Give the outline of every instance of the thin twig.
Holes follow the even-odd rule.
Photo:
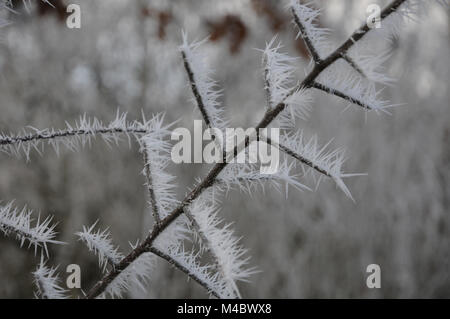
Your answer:
[[[312,168],[318,172],[326,176],[331,177],[331,176],[327,171],[316,165],[310,160],[306,158],[295,152],[289,148],[279,143],[274,142],[269,138],[267,136],[266,143],[268,144],[277,147],[284,152],[289,155],[298,160],[304,164]]]
[[[220,273],[226,281],[231,281],[230,285],[231,284],[237,293],[240,299],[240,293],[237,287],[235,282],[231,279],[225,278],[225,273],[221,265],[220,260],[215,250],[213,249],[211,240],[208,237],[201,229],[197,221],[194,216],[190,213],[189,208],[184,209],[184,214],[185,214],[200,237],[203,245],[206,245],[208,253],[212,256],[213,260],[213,268],[220,272]],[[216,178],[214,182],[218,181]]]
[[[269,78],[269,67],[268,69],[267,65],[266,58],[264,58],[263,64],[267,66],[265,67],[264,70],[264,82],[265,86],[264,88],[266,93],[267,107],[269,110],[272,106],[272,99],[271,88]]]
[[[187,59],[186,54],[183,50],[181,53],[182,54],[183,62],[186,72],[188,76],[192,91],[196,101],[198,107],[207,126],[211,127],[212,123],[208,113],[207,112],[204,102],[200,93],[198,89],[197,83],[196,83],[193,71]]]
[[[218,262],[218,258],[217,257],[212,250],[209,244],[209,241],[205,234],[200,230],[200,227],[198,223],[194,217],[190,212],[188,208],[186,208],[183,213],[184,213],[189,220],[192,226],[196,231],[200,237],[201,240],[206,244],[208,252],[213,255],[214,261],[217,267]]]
[[[203,99],[198,90],[198,86],[195,80],[194,72],[190,65],[186,56],[186,54],[183,50],[182,53],[183,63],[191,85],[191,88],[197,103],[197,105],[202,115],[206,125],[210,128],[212,128],[212,124],[211,119],[206,109]],[[189,208],[185,208],[184,213],[188,218],[196,231],[199,235],[203,242],[207,245],[209,253],[213,256],[216,267],[219,267],[219,259],[210,246],[210,242],[205,234],[201,230],[199,225],[193,215],[189,212]],[[214,141],[215,139],[215,135],[211,134]],[[225,151],[225,149],[222,150]]]
[[[302,24],[300,19],[295,12],[294,8],[291,8],[291,11],[294,17],[294,20],[299,29],[303,39],[310,54],[316,64],[317,64],[321,63],[322,59],[321,59],[319,54],[311,40],[303,24]]]
[[[212,287],[209,287],[207,283],[203,281],[197,276],[191,272],[185,267],[178,262],[169,255],[154,247],[150,247],[152,248],[149,248],[149,253],[150,252],[165,260],[187,275],[187,276],[191,278],[217,298],[220,299],[220,297],[217,293]]]
[[[310,87],[321,90],[329,94],[337,96],[346,100],[363,108],[367,110],[372,110],[372,107],[366,104],[361,101],[350,96],[340,91],[326,86],[320,83],[313,81],[310,86]]]
[[[94,135],[105,134],[145,134],[149,132],[145,129],[129,128],[101,128],[92,130],[78,129],[72,130],[68,129],[50,133],[33,133],[22,135],[12,136],[8,136],[0,137],[0,146],[8,145],[12,145],[35,141],[40,140],[48,140],[67,137],[80,136]]]
[[[191,87],[191,89],[196,101],[196,103],[201,113],[207,127],[209,128],[213,128],[212,118],[209,115],[202,97],[198,89],[198,86],[195,80],[194,72],[188,60],[185,52],[181,51],[183,62]],[[217,142],[215,134],[211,131],[211,136],[212,140]],[[225,148],[223,147],[222,151],[225,152]],[[220,143],[218,143],[218,144],[220,148]]]
[[[358,72],[361,76],[366,78],[367,77],[364,72],[358,65],[348,54],[344,54],[342,57],[346,62]]]
[[[150,164],[146,148],[147,147],[145,144],[143,152],[144,168],[144,174],[146,178],[146,182],[147,188],[149,194],[149,198],[153,216],[156,224],[160,224],[160,215],[157,204],[155,195],[154,188],[153,180],[151,171]]]

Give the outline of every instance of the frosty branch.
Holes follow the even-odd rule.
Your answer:
[[[98,135],[102,137],[106,143],[115,142],[117,143],[120,135],[135,136],[144,134],[148,132],[152,123],[148,121],[144,118],[142,122],[136,121],[132,122],[128,122],[126,118],[127,114],[117,112],[116,118],[107,125],[95,118],[89,118],[84,115],[73,125],[66,123],[67,128],[62,130],[48,129],[41,130],[30,127],[33,132],[29,133],[25,132],[20,135],[11,135],[0,133],[0,150],[14,155],[19,155],[23,154],[29,159],[30,150],[34,149],[40,153],[46,141],[56,152],[59,153],[59,147],[61,144],[73,151],[79,147],[90,143],[92,138]]]
[[[194,200],[198,198],[204,191],[212,186],[218,176],[224,169],[228,163],[220,163],[215,165],[203,180],[187,195],[183,201],[158,224],[156,224],[147,238],[121,261],[118,266],[97,283],[87,294],[87,298],[94,298],[104,291],[107,286],[128,266],[137,258],[142,254],[151,250],[154,242],[162,232],[174,222]],[[323,71],[337,60],[345,55],[349,49],[371,30],[365,23],[349,37],[339,48],[332,52],[329,56],[315,64],[313,68],[301,83],[297,87],[293,89],[274,107],[269,109],[256,127],[256,129],[267,127],[286,107],[286,99],[302,89],[311,87],[316,79]],[[405,0],[395,0],[382,11],[380,19],[384,19],[396,11]],[[208,118],[205,108],[200,108],[205,119]],[[296,5],[300,6],[297,2],[293,1],[293,9]],[[248,139],[245,139],[245,146],[248,146]],[[190,74],[189,79],[194,78]]]
[[[292,131],[297,119],[306,120],[310,109],[312,89],[316,89],[359,106],[366,111],[385,112],[389,102],[381,100],[374,83],[388,83],[388,78],[376,70],[384,58],[362,59],[357,54],[368,33],[377,31],[364,24],[336,49],[331,51],[326,38],[330,31],[317,26],[316,19],[320,14],[319,10],[292,0],[290,6],[294,22],[311,55],[312,61],[304,79],[300,82],[294,79],[296,59],[281,52],[282,46],[272,39],[263,51],[263,75],[267,101],[267,110],[255,128],[258,140],[263,140],[288,155],[275,175],[266,175],[256,172],[251,165],[239,166],[228,162],[240,151],[249,149],[251,142],[248,136],[231,151],[222,153],[224,160],[214,165],[204,178],[197,181],[181,202],[175,196],[175,177],[168,173],[171,145],[167,140],[172,124],[164,125],[164,116],[156,115],[147,120],[144,116],[141,121],[128,122],[125,114],[118,114],[112,122],[104,125],[100,120],[83,117],[73,126],[67,123],[64,130],[51,129],[27,131],[18,135],[0,134],[0,150],[13,155],[25,154],[28,160],[32,148],[41,153],[46,142],[58,152],[60,144],[72,150],[90,143],[93,137],[100,136],[108,143],[117,142],[122,135],[137,140],[144,161],[143,172],[154,223],[147,237],[133,245],[128,253],[123,255],[113,243],[109,230],[96,230],[97,222],[75,234],[98,258],[99,266],[106,273],[86,294],[86,298],[107,297],[120,297],[133,285],[143,286],[154,266],[155,258],[163,259],[195,281],[211,295],[218,298],[240,298],[237,281],[247,281],[256,269],[247,267],[248,261],[245,250],[231,229],[219,216],[219,197],[225,189],[235,186],[247,191],[266,182],[279,189],[281,182],[298,190],[310,190],[297,180],[298,174],[293,173],[297,163],[305,171],[319,174],[320,178],[330,178],[353,201],[352,195],[342,179],[361,174],[349,174],[341,171],[345,158],[343,149],[329,150],[330,143],[319,145],[317,137],[305,138],[302,131]],[[221,92],[207,65],[207,57],[203,55],[200,48],[205,41],[188,43],[187,35],[183,32],[183,42],[180,48],[182,60],[195,103],[207,127],[224,131],[229,122],[225,117],[219,99]],[[0,228],[6,235],[15,234],[22,244],[27,241],[33,246],[46,248],[48,242],[56,245],[54,227],[48,219],[31,227],[31,212],[14,210],[10,204],[0,208]],[[34,274],[38,290],[37,296],[45,298],[63,298],[66,292],[59,287],[55,268],[46,267],[43,259]],[[401,19],[411,13],[407,5],[417,0],[393,0],[381,13],[381,20]],[[273,125],[285,130],[279,142],[266,138],[259,130]],[[190,236],[194,238],[192,251],[185,251],[184,240]],[[211,264],[204,265],[200,260],[205,252],[209,254]]]
[[[368,110],[372,110],[372,107],[359,100],[348,95],[336,89],[333,89],[326,86],[320,83],[313,81],[310,85],[310,87],[318,89],[330,94],[337,96],[346,100],[363,108]]]
[[[190,271],[190,270],[167,254],[158,249],[154,247],[150,247],[149,251],[161,258],[165,260],[197,282],[200,285],[207,291],[217,298],[221,297],[216,293],[214,289],[208,285],[208,283],[204,281],[199,277]]]

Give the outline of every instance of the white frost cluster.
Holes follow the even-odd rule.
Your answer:
[[[384,65],[387,60],[391,57],[391,53],[388,51],[381,52],[375,55],[371,52],[365,52],[359,49],[359,46],[353,46],[349,51],[347,55],[353,60],[362,72],[367,79],[373,82],[378,83],[385,85],[392,85],[396,80],[390,76],[386,73],[386,69]]]
[[[280,143],[307,161],[306,165],[302,165],[305,174],[314,172],[318,170],[323,172],[319,177],[317,184],[318,185],[323,177],[324,173],[333,179],[336,184],[350,199],[354,200],[349,190],[343,181],[343,178],[364,175],[362,174],[347,174],[342,172],[342,166],[345,161],[345,150],[341,148],[334,150],[329,150],[328,147],[331,141],[324,145],[319,145],[316,135],[308,139],[305,138],[302,131],[299,132],[280,135]]]
[[[216,272],[212,272],[213,268],[209,265],[201,265],[199,261],[200,257],[198,253],[188,252],[182,247],[176,247],[172,246],[166,253],[177,263],[183,267],[188,271],[188,274],[197,278],[206,285],[209,293],[222,299],[233,299],[237,297],[224,279]]]
[[[103,231],[100,230],[94,231],[98,221],[89,227],[83,226],[83,231],[76,233],[80,240],[84,242],[90,251],[94,252],[98,256],[100,269],[101,267],[104,272],[108,263],[113,267],[117,265],[124,256],[119,252],[118,248],[114,246],[110,238],[110,233],[107,228]]]
[[[150,133],[141,137],[140,141],[142,152],[145,152],[147,161],[146,165],[149,167],[150,178],[152,185],[147,185],[153,191],[159,216],[161,219],[167,216],[178,203],[175,193],[176,185],[175,183],[176,177],[166,172],[167,167],[171,161],[170,153],[171,151],[171,145],[165,138],[170,132],[161,124],[159,127],[155,127]],[[145,167],[142,174],[147,174]]]
[[[266,44],[266,48],[262,50],[263,54],[263,61],[265,80],[265,88],[269,96],[269,107],[272,108],[284,100],[284,98],[288,95],[292,88],[292,83],[294,76],[295,69],[293,64],[297,61],[297,59],[286,54],[279,52],[282,47],[281,43],[274,45],[276,39],[276,35]]]
[[[381,98],[381,93],[384,89],[377,89],[375,83],[368,80],[355,73],[352,68],[345,64],[345,61],[339,60],[322,72],[317,78],[317,82],[331,89],[331,92],[338,91],[343,93],[354,101],[357,101],[370,108],[365,110],[372,110],[376,112],[381,112],[389,114],[388,108],[395,106],[388,101]]]
[[[250,164],[245,164],[231,163],[220,173],[217,179],[218,183],[217,187],[228,190],[234,187],[238,187],[240,191],[242,191],[250,195],[259,187],[264,191],[266,184],[270,184],[272,187],[281,192],[283,184],[287,197],[288,191],[288,187],[291,186],[300,191],[306,190],[310,190],[309,188],[298,181],[299,175],[294,172],[295,168],[295,162],[289,163],[286,159],[280,163],[277,173],[271,174],[261,174],[260,171],[259,166]]]
[[[6,236],[13,235],[20,241],[21,246],[28,241],[29,247],[34,246],[35,250],[35,254],[38,247],[42,247],[48,256],[47,244],[51,243],[54,244],[63,244],[62,242],[54,240],[56,234],[55,230],[56,224],[52,224],[52,217],[48,217],[41,222],[38,214],[36,223],[34,223],[33,212],[25,207],[21,210],[14,208],[12,201],[5,206],[0,206],[0,229]]]
[[[206,55],[199,50],[200,46],[208,40],[196,41],[189,43],[188,42],[187,34],[183,32],[182,36],[183,38],[183,43],[180,47],[181,52],[183,52],[187,63],[189,64],[194,80],[196,86],[204,105],[205,110],[211,123],[211,126],[222,130],[230,126],[225,118],[224,113],[219,101],[221,94],[221,92],[216,81],[212,77],[213,71],[209,68]]]
[[[299,0],[291,0],[290,6],[302,24],[305,30],[306,36],[310,39],[320,58],[323,59],[331,52],[331,47],[327,40],[327,36],[329,33],[328,29],[317,26],[316,19],[320,16],[321,10],[314,8],[314,2],[312,1],[305,4],[301,4]],[[297,37],[302,36],[302,32],[299,30]]]
[[[206,191],[196,199],[188,208],[190,214],[194,219],[199,229],[197,230],[201,233],[202,245],[210,250],[215,260],[217,270],[222,278],[227,284],[229,290],[233,292],[235,298],[240,298],[241,296],[235,281],[248,281],[248,278],[255,272],[255,268],[246,268],[249,261],[249,257],[245,257],[247,250],[241,247],[239,244],[240,239],[235,236],[230,224],[224,224],[222,219],[218,215],[217,201],[211,200],[211,194]],[[206,244],[203,240],[207,240]]]
[[[169,251],[174,249],[174,247],[180,247],[183,243],[183,241],[189,238],[190,230],[188,226],[189,222],[185,215],[181,215],[167,227],[164,230],[156,239],[153,245],[157,248],[166,253]]]
[[[282,47],[280,43],[278,45],[274,45],[276,37],[273,37],[271,41],[266,44],[266,48],[262,50],[263,54],[263,59],[265,83],[265,88],[267,95],[269,109],[276,107],[279,103],[284,102],[286,105],[285,109],[278,115],[277,121],[279,128],[290,128],[295,126],[295,119],[299,118],[303,120],[307,120],[311,107],[312,97],[309,90],[300,89],[296,90],[293,82],[295,70],[294,64],[297,59],[279,51]]]
[[[41,261],[36,271],[32,273],[34,277],[34,281],[36,288],[35,297],[42,299],[66,299],[67,290],[66,290],[59,286],[60,281],[56,272],[57,268],[50,268],[46,266],[42,257]]]
[[[306,120],[309,116],[313,99],[310,89],[303,89],[298,89],[284,100],[285,106],[284,110],[277,117],[275,125],[281,129],[289,129],[295,127],[297,118],[304,120]]]
[[[58,155],[61,144],[71,151],[76,151],[81,147],[88,145],[90,146],[93,138],[100,135],[106,143],[110,144],[111,142],[118,143],[121,135],[127,136],[129,142],[132,135],[137,138],[141,135],[152,131],[154,127],[159,125],[162,120],[163,116],[159,114],[146,121],[144,116],[142,121],[127,121],[127,113],[121,113],[117,112],[115,119],[106,125],[100,120],[94,117],[89,119],[85,114],[73,125],[66,122],[66,128],[58,130],[51,128],[42,130],[30,127],[21,134],[17,135],[11,134],[0,133],[0,152],[3,152],[20,157],[23,153],[28,161],[30,158],[30,153],[33,149],[41,155],[44,151],[45,142],[51,146]]]
[[[151,253],[147,252],[142,254],[123,270],[120,272],[106,288],[105,291],[97,298],[105,298],[108,296],[112,298],[122,298],[126,291],[128,291],[131,287],[136,286],[145,291],[145,284],[150,280],[150,276],[154,268],[155,262],[155,256]],[[132,248],[136,248],[133,245]]]

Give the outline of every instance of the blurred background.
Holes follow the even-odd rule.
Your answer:
[[[392,55],[386,66],[388,74],[399,80],[383,91],[383,97],[403,106],[394,109],[392,116],[367,113],[353,106],[344,112],[347,102],[316,91],[310,120],[296,123],[308,135],[317,134],[322,144],[334,137],[332,147],[346,146],[348,159],[344,169],[349,172],[368,172],[368,177],[356,177],[346,181],[357,203],[352,202],[330,181],[324,180],[316,191],[299,193],[291,190],[288,197],[269,188],[250,196],[231,190],[224,199],[221,215],[227,222],[234,222],[234,228],[252,257],[250,263],[261,271],[253,276],[251,282],[239,285],[245,298],[407,298],[450,297],[450,210],[449,10],[432,3],[423,15],[406,25],[399,36],[386,41]],[[113,119],[117,110],[128,112],[131,120],[158,112],[166,112],[167,122],[181,119],[178,125],[190,128],[199,115],[194,106],[178,50],[182,28],[188,32],[190,39],[210,37],[203,48],[223,90],[222,103],[234,127],[253,127],[263,115],[265,108],[260,49],[277,34],[287,52],[298,57],[299,81],[308,65],[307,52],[291,21],[286,1],[254,0],[133,0],[51,0],[55,7],[34,0],[26,11],[21,0],[12,1],[17,14],[2,10],[0,15],[13,23],[0,29],[0,133],[19,133],[25,126],[61,128],[84,113],[107,122]],[[102,228],[109,226],[115,242],[125,254],[129,249],[129,243],[145,237],[152,224],[142,174],[142,161],[136,144],[124,142],[111,148],[99,139],[92,146],[75,153],[65,150],[58,156],[48,147],[43,156],[33,153],[30,162],[0,153],[0,200],[26,206],[44,215],[53,214],[57,222],[58,239],[70,244],[50,247],[51,264],[58,265],[63,279],[67,264],[78,263],[82,270],[82,288],[87,291],[101,276],[96,259],[74,236],[75,232],[99,219]],[[21,249],[14,239],[0,236],[0,298],[33,298],[32,272],[40,260],[32,250]],[[319,24],[330,29],[330,40],[338,46],[365,20],[367,4],[374,3],[384,6],[389,1],[323,0],[316,3],[324,9]],[[132,289],[129,296],[139,298],[207,297],[203,289],[160,260],[146,292]],[[196,177],[204,175],[210,167],[206,165],[171,165],[170,171],[176,175],[181,199]],[[366,287],[366,266],[374,263],[381,266],[381,290]],[[66,7],[70,2],[81,6],[81,29],[68,29]],[[314,187],[314,181],[307,178],[303,182]]]

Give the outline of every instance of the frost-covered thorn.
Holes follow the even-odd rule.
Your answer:
[[[309,190],[312,190],[298,181],[298,174],[294,174],[293,172],[295,161],[288,164],[287,160],[285,160],[279,164],[277,172],[272,174],[260,174],[260,168],[254,165],[246,164],[230,164],[217,178],[214,185],[220,190],[229,190],[235,186],[240,190],[249,194],[252,195],[252,190],[256,189],[259,185],[265,192],[265,184],[270,184],[276,191],[281,191],[281,184],[284,183],[286,191],[286,197],[288,194],[288,187],[291,186],[300,191]]]
[[[56,273],[58,267],[50,268],[46,266],[42,256],[41,260],[39,265],[35,272],[32,273],[34,277],[34,281],[36,288],[35,297],[43,299],[66,299],[67,290],[66,290],[59,286],[60,279]]]
[[[149,194],[152,213],[157,224],[170,212],[178,202],[175,195],[175,177],[167,172],[166,169],[170,162],[170,154],[171,146],[165,138],[169,133],[168,129],[161,122],[159,126],[154,128],[150,133],[141,137],[139,141],[141,145],[141,153],[143,153],[144,163],[144,168],[143,173],[146,178],[146,184]]]
[[[28,241],[29,243],[28,247],[34,246],[35,252],[36,253],[38,247],[42,247],[45,251],[46,255],[48,256],[47,244],[51,243],[54,244],[64,244],[63,242],[57,241],[54,239],[57,234],[55,230],[57,223],[51,224],[53,217],[49,216],[41,222],[38,214],[36,223],[33,222],[33,212],[25,207],[21,210],[13,207],[13,201],[4,206],[0,206],[0,229],[6,236],[13,235],[19,240],[21,246]]]
[[[119,113],[118,111],[116,118],[108,124],[104,124],[96,118],[88,118],[85,113],[73,126],[66,122],[66,129],[57,130],[50,128],[40,130],[32,127],[28,127],[28,132],[24,130],[22,134],[15,135],[0,133],[0,150],[8,154],[19,156],[24,153],[28,161],[29,159],[31,150],[35,149],[39,154],[43,149],[45,142],[54,148],[56,153],[59,153],[59,149],[60,145],[64,145],[68,150],[75,151],[81,146],[90,145],[91,139],[98,135],[107,143],[113,142],[117,143],[119,139],[117,135],[140,135],[145,134],[152,130],[155,123],[159,121],[160,115],[155,116],[149,121],[142,123],[138,121],[130,122],[126,121],[126,113]]]
[[[211,190],[208,190],[190,204],[188,210],[190,214],[195,221],[197,226],[197,231],[203,234],[200,238],[207,241],[202,244],[207,245],[214,258],[215,265],[220,275],[225,281],[230,289],[234,293],[237,298],[241,297],[236,281],[247,281],[249,276],[256,272],[254,268],[245,268],[250,259],[244,257],[247,251],[239,245],[240,239],[234,236],[233,232],[230,228],[230,224],[224,225],[222,220],[218,217],[217,210],[218,212],[217,202],[211,198]]]
[[[336,89],[333,89],[322,84],[317,82],[312,82],[311,87],[339,97],[344,99],[363,108],[367,110],[372,110],[372,108],[370,105],[366,104],[362,101],[348,95]]]
[[[313,162],[312,160],[305,157],[299,154],[287,147],[282,144],[277,144],[268,139],[266,143],[276,146],[282,151],[301,162],[302,163],[312,168],[318,172],[328,177],[331,177],[330,172],[322,168]]]
[[[343,54],[342,57],[344,60],[348,62],[350,66],[354,68],[361,76],[366,77],[367,77],[364,72],[358,64],[347,54]]]
[[[326,38],[329,30],[318,26],[316,19],[320,16],[321,10],[316,9],[311,6],[311,3],[304,5],[299,2],[299,0],[291,0],[290,4],[290,8],[294,18],[295,25],[299,28],[299,32],[297,36],[301,36],[305,42],[307,48],[315,64],[320,66],[329,52],[330,46]]]
[[[210,282],[212,278],[208,275],[206,271],[199,272],[197,267],[193,267],[192,263],[184,263],[180,260],[162,251],[155,247],[150,247],[149,251],[161,258],[165,260],[170,264],[184,273],[190,278],[196,282],[212,295],[217,298],[221,298],[220,294]],[[195,259],[195,257],[192,258]]]
[[[265,50],[260,50],[263,54],[264,75],[266,95],[267,95],[269,109],[281,102],[285,98],[286,98],[291,88],[289,86],[292,84],[293,76],[295,69],[293,64],[297,59],[279,51],[282,47],[281,43],[275,44],[277,36],[274,36],[266,45]]]
[[[303,133],[301,131],[293,134],[285,134],[280,137],[280,143],[275,144],[271,141],[267,142],[278,146],[280,150],[300,161],[301,163],[318,172],[323,176],[330,177],[343,192],[353,201],[354,200],[350,192],[345,184],[342,180],[344,178],[364,175],[366,174],[348,174],[342,172],[342,166],[345,160],[344,154],[345,156],[344,150],[340,149],[328,151],[328,147],[331,141],[322,146],[319,145],[315,136],[308,140],[303,137]]]
[[[98,220],[89,227],[84,226],[82,231],[76,233],[80,240],[84,242],[90,251],[94,252],[98,256],[100,268],[105,271],[108,264],[112,267],[117,266],[121,259],[124,257],[112,243],[108,229],[94,231],[95,228],[98,222]]]
[[[152,210],[152,214],[156,224],[159,225],[160,223],[160,216],[156,200],[156,195],[155,195],[153,178],[152,176],[150,160],[148,159],[147,148],[146,146],[143,151],[144,168],[143,172],[146,178],[146,184],[149,195],[149,202]]]
[[[305,27],[301,21],[294,8],[295,7],[291,7],[291,11],[294,18],[294,21],[300,31],[300,34],[302,37],[311,56],[316,64],[318,64],[322,62],[322,60],[319,55],[319,54],[316,50],[312,41],[308,35],[307,31]]]
[[[307,89],[298,88],[293,80],[295,71],[294,63],[297,59],[281,52],[282,45],[279,43],[275,45],[276,35],[266,45],[265,50],[260,50],[263,54],[264,78],[268,109],[271,110],[281,103],[285,104],[284,110],[279,116],[277,120],[280,128],[289,128],[295,126],[295,119],[298,118],[305,120],[308,116],[312,99]]]
[[[181,51],[182,56],[185,69],[188,76],[192,91],[194,96],[197,103],[197,105],[202,115],[206,125],[210,128],[212,124],[209,116],[206,110],[205,105],[198,89],[194,76],[194,74],[189,63],[187,59],[187,56],[185,51]]]
[[[107,275],[116,274],[112,279],[107,281],[101,296],[97,296],[95,297],[103,298],[109,296],[113,298],[121,298],[133,285],[143,290],[144,290],[145,285],[149,280],[153,270],[155,259],[152,253],[144,250],[132,260],[128,262],[126,267],[119,269],[120,264]],[[92,297],[88,292],[86,298],[90,298]],[[128,255],[122,259],[122,261],[130,256]]]
[[[200,111],[207,126],[222,129],[228,127],[228,121],[224,117],[223,110],[220,104],[219,99],[221,95],[221,91],[218,87],[217,83],[212,77],[212,70],[208,67],[205,55],[200,50],[200,46],[206,42],[207,38],[201,41],[195,41],[189,44],[187,35],[184,31],[182,34],[183,42],[180,48],[184,65],[194,97],[196,104]]]

